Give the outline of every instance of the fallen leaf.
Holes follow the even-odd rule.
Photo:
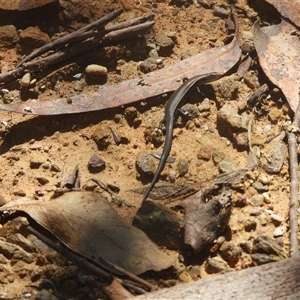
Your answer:
[[[28,101],[24,103],[14,104],[0,104],[0,110],[6,110],[24,114],[45,115],[54,115],[78,113],[101,110],[120,106],[135,102],[176,90],[182,83],[182,77],[186,76],[190,78],[197,75],[203,75],[211,73],[225,74],[228,71],[238,62],[241,55],[241,51],[238,40],[238,23],[235,14],[233,14],[235,22],[236,28],[235,34],[233,40],[225,46],[213,48],[181,61],[171,66],[146,74],[141,78],[130,79],[117,84],[109,86],[100,86],[97,92],[91,95],[82,94],[74,96],[68,99],[64,98],[40,102],[36,101]]]
[[[204,190],[202,189],[197,193],[186,198],[182,203],[185,209],[184,225],[185,229],[185,243],[191,245],[196,253],[211,247],[215,240],[217,239],[227,226],[231,212],[231,203],[227,201],[222,201],[221,197],[210,199],[207,203],[204,198],[210,192],[217,187],[211,187]]]
[[[8,211],[11,212],[24,212],[40,225],[50,232],[66,246],[73,251],[97,263],[103,259],[117,265],[134,274],[141,274],[148,270],[160,271],[169,267],[174,263],[175,258],[167,255],[160,251],[156,245],[139,229],[125,222],[110,205],[107,200],[98,193],[80,191],[67,193],[56,199],[45,202],[43,201],[33,201],[23,198],[8,203],[0,208],[0,212]]]
[[[272,82],[280,88],[284,94],[292,110],[295,112],[297,108],[299,96],[298,97],[300,82],[300,42],[298,37],[292,34],[295,30],[295,28],[283,20],[280,24],[266,27],[262,29],[260,27],[259,22],[255,22],[253,27],[255,48],[256,48],[260,64],[264,72]]]
[[[277,1],[279,0],[266,0],[266,1],[274,6],[280,13],[283,17],[287,18],[292,21],[292,22],[298,26],[300,26],[300,4],[299,0],[294,1],[288,0],[283,0]]]
[[[27,10],[45,5],[52,2],[57,1],[55,0],[0,0],[0,9],[7,10]]]

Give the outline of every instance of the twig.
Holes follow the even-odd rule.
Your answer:
[[[289,151],[290,176],[291,177],[290,200],[289,206],[290,208],[289,212],[290,230],[290,254],[291,258],[299,257],[298,236],[298,225],[297,221],[298,205],[299,181],[298,165],[297,152],[297,141],[294,132],[287,132],[288,137]],[[299,99],[297,109],[294,116],[294,120],[292,126],[293,129],[299,132],[300,118],[300,91],[299,93]]]
[[[98,20],[72,33],[58,39],[39,48],[26,57],[20,62],[15,66],[18,67],[31,60],[51,50],[61,48],[68,44],[76,42],[81,41],[90,37],[91,37],[101,30],[104,30],[104,26],[117,17],[124,11],[120,8],[115,10],[109,14]]]
[[[153,289],[153,287],[150,283],[124,269],[103,259],[101,260],[98,259],[97,264],[90,261],[84,257],[71,250],[59,241],[54,241],[43,234],[31,226],[27,226],[28,231],[33,234],[47,245],[68,259],[80,268],[88,273],[98,277],[105,283],[111,283],[113,278],[111,273],[117,275],[121,275],[125,276],[134,282],[143,286],[147,290],[149,291]],[[139,288],[137,290],[142,290],[145,292],[143,289]],[[108,271],[105,271],[101,268],[104,268]],[[124,284],[127,285],[128,283]]]
[[[46,69],[50,66],[64,61],[87,51],[97,46],[106,46],[132,37],[143,33],[151,28],[154,23],[152,14],[148,14],[144,16],[130,21],[126,21],[99,31],[96,30],[94,25],[92,27],[91,31],[88,31],[80,29],[78,35],[78,31],[42,47],[38,49],[19,63],[15,69],[0,75],[0,83],[6,83],[14,80],[21,76],[27,72],[34,72]],[[35,57],[51,50],[57,50],[57,48],[61,48],[60,50],[47,56],[31,60],[27,59]],[[110,15],[109,18],[105,17],[99,20],[99,22],[104,19],[107,21],[117,14]],[[95,22],[83,28],[83,29],[93,24],[96,23]],[[119,9],[116,13],[120,13]],[[77,43],[73,44],[75,40]]]

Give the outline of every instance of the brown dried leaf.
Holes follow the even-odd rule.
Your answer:
[[[27,10],[45,5],[52,2],[57,1],[55,0],[0,0],[0,9],[7,10]]]
[[[25,198],[10,202],[0,208],[0,212],[9,211],[19,211],[24,212],[59,239],[65,245],[70,249],[79,254],[97,263],[99,260],[103,259],[119,266],[134,274],[141,274],[148,270],[160,271],[169,267],[173,264],[175,259],[161,252],[153,242],[139,229],[125,222],[110,205],[107,200],[98,193],[88,192],[70,192],[54,200],[43,202],[32,201]]]
[[[190,77],[212,73],[224,74],[234,66],[239,60],[241,53],[238,40],[238,23],[235,15],[234,15],[236,30],[233,40],[230,44],[205,51],[187,59],[181,61],[176,64],[144,75],[143,77],[125,81],[111,86],[101,86],[95,94],[91,95],[87,95],[83,94],[74,96],[69,99],[64,98],[41,102],[35,101],[17,104],[0,104],[0,110],[4,110],[16,112],[24,114],[47,115],[57,115],[101,110],[120,106],[139,101],[168,92],[176,90],[182,83],[182,76]]]
[[[266,1],[274,6],[280,13],[283,17],[287,18],[292,21],[292,22],[298,26],[300,26],[300,4],[299,0],[294,1],[288,0],[283,0],[277,1],[279,0],[266,0]]]
[[[284,94],[292,110],[296,112],[298,101],[298,95],[300,83],[300,42],[297,36],[291,34],[295,29],[295,28],[283,20],[280,24],[267,27],[260,29],[259,22],[256,22],[253,27],[254,35],[254,42],[258,54],[261,67],[270,80],[280,88]]]
[[[222,202],[222,199],[214,198],[205,203],[205,196],[216,187],[212,187],[205,190],[201,190],[197,193],[184,200],[182,204],[185,208],[184,226],[185,228],[185,243],[191,245],[196,253],[210,247],[214,241],[224,230],[228,223],[231,212],[231,203],[227,201]]]

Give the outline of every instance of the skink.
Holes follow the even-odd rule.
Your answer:
[[[160,128],[164,122],[165,123],[166,131],[165,141],[160,161],[157,169],[155,173],[152,181],[148,187],[144,195],[143,202],[148,196],[158,179],[164,167],[172,145],[174,122],[177,116],[178,110],[186,101],[193,91],[196,86],[203,85],[209,83],[218,79],[224,75],[213,73],[204,75],[199,75],[191,78],[185,81],[172,95],[168,101],[165,108],[165,114],[164,118],[160,123]]]

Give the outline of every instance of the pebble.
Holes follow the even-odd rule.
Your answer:
[[[165,56],[163,55],[166,51],[170,51],[174,47],[174,43],[172,39],[169,37],[168,37],[167,33],[163,32],[160,33],[159,33],[155,36],[155,40],[156,44],[159,48],[158,52],[159,52],[160,55]]]
[[[34,154],[30,159],[30,168],[33,169],[38,169],[42,164],[46,162],[46,159],[41,153],[37,152],[35,153]]]
[[[14,233],[16,234],[12,234],[7,237],[6,241],[12,244],[15,244],[19,246],[26,251],[32,253],[36,253],[37,251],[35,246],[26,238],[21,234],[19,233]]]
[[[18,42],[19,38],[16,27],[13,25],[6,25],[0,27],[0,46],[4,46],[9,47],[14,44]]]
[[[238,166],[236,164],[234,160],[228,157],[225,157],[218,165],[220,172],[225,173],[231,173],[238,170]]]
[[[220,17],[223,18],[227,18],[229,14],[227,10],[219,6],[215,5],[213,7],[213,12],[214,16]]]
[[[238,246],[231,242],[224,242],[220,248],[220,253],[223,259],[232,267],[236,265],[236,264],[239,260],[242,252],[240,248]]]
[[[273,235],[274,237],[278,237],[282,236],[285,232],[285,228],[281,226],[282,227],[277,227],[274,231]]]
[[[213,147],[208,145],[201,145],[197,154],[198,159],[203,159],[201,160],[209,161],[212,156],[213,151]]]
[[[258,194],[259,195],[255,195],[249,198],[248,202],[253,206],[256,207],[262,206],[264,202],[264,197],[262,195]]]
[[[32,49],[34,48],[38,48],[46,44],[51,42],[51,38],[47,34],[43,32],[37,27],[30,26],[20,32],[20,44],[22,45],[22,49],[24,47]]]
[[[138,116],[138,112],[136,108],[132,106],[128,107],[127,107],[124,112],[125,119],[126,119],[129,125],[133,124],[133,122]]]
[[[84,88],[84,83],[81,81],[76,81],[74,85],[74,90],[78,92],[82,92]]]
[[[246,232],[250,232],[255,230],[257,225],[257,222],[255,220],[247,219],[244,222],[244,228]]]
[[[154,174],[156,170],[156,165],[152,156],[148,151],[143,151],[138,154],[136,158],[136,165],[137,171],[141,174]]]
[[[28,88],[30,84],[31,80],[31,74],[29,73],[27,73],[21,78],[20,83],[21,87],[24,88]]]
[[[252,255],[253,253],[257,253],[272,254],[281,257],[282,259],[285,258],[285,255],[282,247],[277,244],[271,237],[264,235],[265,236],[260,236],[253,240],[252,249]]]
[[[212,154],[212,158],[214,162],[215,163],[217,164],[221,162],[225,157],[225,156],[224,152],[220,149],[216,148],[214,148]]]
[[[270,255],[262,253],[254,253],[256,254],[251,254],[251,257],[254,262],[258,265],[266,264],[268,263],[275,262],[280,260],[280,258],[274,255]]]
[[[225,270],[226,269],[228,269],[228,266],[225,261],[224,261],[220,258],[216,257],[212,258],[209,257],[206,262],[205,267],[205,271],[210,274],[218,273]]]
[[[107,68],[103,66],[95,64],[90,64],[92,65],[88,65],[85,70],[86,75],[95,76],[102,76],[107,75]]]
[[[273,223],[274,223],[275,226],[279,226],[284,220],[284,218],[276,214],[271,214],[271,218]]]
[[[270,204],[271,202],[271,200],[270,196],[267,192],[263,192],[265,193],[262,193],[263,199],[264,197],[264,201],[266,204]]]
[[[186,174],[188,173],[189,165],[188,161],[185,159],[179,159],[177,163],[177,167],[179,176],[182,177]]]
[[[37,181],[42,185],[44,185],[48,183],[49,183],[49,179],[48,179],[45,177],[36,177]]]
[[[190,275],[190,274],[185,271],[181,273],[180,273],[178,277],[180,281],[181,280],[183,282],[192,282],[193,280]]]
[[[252,186],[259,192],[261,193],[266,192],[270,189],[269,188],[268,186],[263,184],[263,183],[257,181],[255,182],[254,182]]]
[[[101,124],[99,124],[95,129],[92,135],[92,138],[97,145],[100,150],[108,149],[106,148],[111,144],[112,140],[111,130],[110,129],[107,125]]]
[[[88,164],[88,168],[90,172],[94,173],[102,171],[105,167],[105,161],[96,153],[92,155],[92,156],[89,160]]]
[[[209,99],[207,98],[206,98],[198,105],[198,109],[200,113],[206,112],[211,110],[211,104]]]

